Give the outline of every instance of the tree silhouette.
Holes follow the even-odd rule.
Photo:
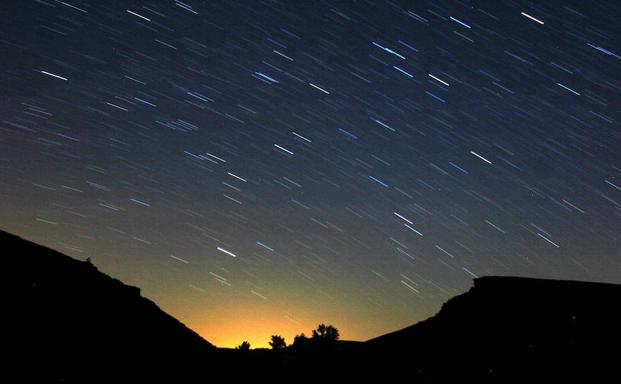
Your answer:
[[[339,330],[331,325],[326,325],[322,323],[318,325],[317,329],[312,331],[312,339],[316,341],[329,342],[333,342],[339,339]]]
[[[236,347],[237,350],[244,351],[249,351],[250,349],[250,343],[247,341],[243,341],[240,345]]]
[[[299,334],[301,335],[296,335],[294,338],[293,346],[294,345],[302,345],[308,343],[309,338],[303,333]]]
[[[271,340],[269,343],[273,350],[277,350],[282,349],[286,347],[286,343],[284,338],[278,335],[273,335],[272,337],[271,335]]]
[[[294,339],[293,343],[290,347],[296,350],[308,350],[311,345],[311,339],[307,337],[304,333],[295,336]]]

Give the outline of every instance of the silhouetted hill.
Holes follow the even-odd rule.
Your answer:
[[[601,382],[611,375],[620,376],[616,366],[621,354],[617,351],[621,344],[621,285],[511,277],[483,277],[474,280],[474,288],[446,302],[438,314],[413,326],[360,343],[338,342],[328,349],[290,349],[276,352],[265,350],[236,354],[232,350],[226,363],[243,365],[258,377],[270,377],[272,372],[281,372],[283,378],[294,378],[324,382],[354,382],[359,381],[427,383],[543,383]]]
[[[139,288],[128,286],[100,272],[90,263],[76,260],[55,251],[0,231],[0,246],[2,250],[4,278],[10,293],[3,312],[11,325],[6,328],[4,345],[13,369],[19,368],[21,381],[38,378],[42,381],[73,381],[92,382],[109,378],[116,382],[129,377],[149,378],[172,374],[170,367],[191,366],[192,362],[202,359],[205,353],[216,348],[159,308],[151,301],[141,296]]]
[[[407,381],[413,383],[603,382],[606,375],[611,376],[610,382],[618,382],[621,339],[621,285],[511,277],[483,277],[474,280],[474,285],[468,292],[450,299],[435,316],[409,327],[362,343],[345,341],[272,351],[217,349],[143,297],[138,288],[128,286],[100,272],[90,263],[82,262],[0,231],[5,291],[3,352],[6,377],[18,377],[20,382],[206,382],[224,379],[234,382],[265,379],[274,382],[297,381],[346,382],[375,380],[379,382]]]
[[[621,344],[621,285],[512,277],[482,277],[474,280],[474,287],[467,292],[447,301],[437,315],[407,328],[369,340],[366,344],[367,359],[374,362],[386,372],[408,374],[424,381],[441,382],[466,378],[480,382],[505,382],[522,379],[539,382],[545,379],[555,382],[562,380],[573,382],[579,378],[587,380],[615,371]]]

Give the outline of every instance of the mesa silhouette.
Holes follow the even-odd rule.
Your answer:
[[[239,349],[218,349],[140,295],[140,291],[102,273],[89,262],[81,262],[57,252],[0,231],[0,243],[3,250],[8,297],[5,317],[10,320],[5,330],[5,351],[8,356],[9,378],[15,374],[25,382],[102,382],[149,381],[192,382],[228,379],[234,381],[263,379],[279,382],[313,379],[324,382],[375,378],[385,382],[404,379],[413,383],[473,382],[558,382],[593,381],[618,372],[616,368],[621,342],[621,285],[511,277],[478,277],[469,291],[446,302],[438,314],[413,326],[363,342],[340,341],[336,328],[320,325],[311,338],[299,337],[289,346],[276,333],[271,342],[274,349],[251,349],[244,345]]]
[[[365,342],[368,360],[379,360],[386,371],[418,378],[423,382],[456,382],[467,378],[466,382],[593,382],[612,374],[618,377],[617,367],[621,342],[621,285],[599,283],[511,277],[490,277],[474,278],[474,286],[467,292],[447,301],[437,315],[412,326]]]

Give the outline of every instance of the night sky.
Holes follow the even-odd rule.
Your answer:
[[[470,288],[474,276],[506,275],[621,282],[621,30],[621,2],[617,1],[264,1],[164,1],[4,0],[0,6],[0,84],[0,228],[83,260],[89,257],[100,270],[142,289],[143,294],[217,346],[234,346],[247,339],[254,347],[266,346],[271,334],[282,334],[290,343],[294,334],[311,331],[320,321],[338,327],[344,339],[365,340],[412,324],[434,314],[444,301]]]

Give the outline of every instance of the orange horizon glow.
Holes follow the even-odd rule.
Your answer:
[[[288,345],[292,344],[295,336],[304,333],[308,338],[320,323],[338,328],[341,340],[365,341],[409,326],[434,314],[440,308],[428,307],[400,307],[395,315],[391,306],[369,309],[355,300],[342,301],[313,297],[303,297],[303,290],[277,301],[267,292],[268,299],[263,299],[243,290],[235,291],[235,300],[232,300],[228,288],[210,280],[203,281],[193,288],[187,281],[176,281],[176,274],[181,266],[169,262],[158,265],[158,272],[147,274],[131,262],[128,267],[121,263],[119,258],[106,259],[104,255],[117,255],[115,248],[103,247],[96,252],[89,252],[88,256],[95,260],[94,264],[101,272],[120,280],[125,284],[140,287],[142,296],[152,301],[161,309],[175,318],[213,345],[220,348],[235,348],[245,341],[250,343],[251,349],[270,348],[269,343],[272,335],[280,335]],[[24,238],[53,249],[58,247],[58,242],[52,241],[47,234],[31,233],[21,234]],[[84,260],[87,255],[64,249],[58,250],[76,259]],[[196,273],[195,281],[200,281],[200,274]]]
[[[284,338],[288,346],[293,342],[295,336],[304,333],[308,338],[312,334],[312,330],[317,328],[318,324],[304,323],[294,323],[290,321],[273,316],[273,317],[262,317],[253,319],[235,318],[229,321],[202,326],[194,326],[194,324],[186,324],[207,341],[219,348],[234,348],[240,345],[244,341],[249,341],[251,349],[260,348],[271,348],[269,344],[272,335],[278,335]],[[341,339],[350,339],[346,331],[344,334],[337,324],[331,324],[338,329],[341,334]]]

